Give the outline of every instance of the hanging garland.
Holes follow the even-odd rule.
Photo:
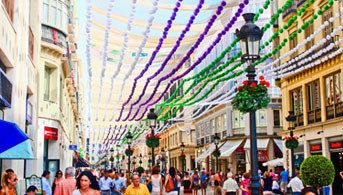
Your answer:
[[[181,155],[179,157],[180,160],[185,160],[186,158],[185,154],[183,153],[181,153]]]
[[[299,143],[298,141],[299,137],[294,137],[294,136],[292,137],[285,137],[286,143],[286,148],[290,149],[294,149],[298,147]]]
[[[134,151],[134,149],[132,148],[127,148],[125,151],[126,156],[132,156]]]
[[[212,156],[215,157],[220,157],[221,154],[220,149],[216,149],[212,152]]]
[[[252,110],[259,110],[259,109],[267,107],[270,101],[270,97],[268,95],[268,91],[267,87],[269,87],[270,83],[265,81],[263,76],[259,77],[261,83],[257,84],[253,81],[249,86],[248,81],[244,81],[242,86],[238,87],[238,92],[232,102],[233,108],[233,109],[238,110],[242,113],[244,114]]]
[[[152,134],[148,134],[146,137],[146,145],[150,148],[158,148],[160,144],[159,141],[162,138],[158,135],[154,135],[154,137]]]

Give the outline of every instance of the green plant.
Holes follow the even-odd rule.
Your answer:
[[[128,156],[132,156],[133,154],[133,148],[130,148],[126,149],[125,153],[127,157]]]
[[[146,145],[150,148],[158,148],[159,146],[159,142],[160,136],[158,135],[154,135],[154,136],[151,134],[150,134],[146,136]]]
[[[301,165],[300,170],[300,175],[302,180],[304,184],[312,186],[317,188],[320,187],[327,186],[333,183],[335,174],[335,169],[333,164],[330,159],[321,155],[311,155],[305,159]]]
[[[267,107],[270,101],[270,97],[268,95],[268,91],[267,87],[269,87],[270,83],[266,81],[265,81],[263,76],[260,76],[260,80],[259,84],[254,83],[253,81],[250,85],[248,81],[243,82],[244,85],[237,88],[238,92],[234,98],[232,102],[233,108],[236,110],[238,110],[244,114],[247,113],[252,110],[259,110],[259,109]]]
[[[298,147],[299,144],[298,139],[300,138],[296,137],[285,137],[286,142],[285,145],[286,143],[286,148],[290,149],[294,149]]]
[[[215,157],[220,157],[221,153],[219,149],[215,149],[212,153],[212,156]]]
[[[143,167],[142,168],[141,166],[137,168],[136,171],[141,174],[142,173],[145,171]]]
[[[180,160],[185,160],[186,157],[184,153],[182,153],[179,157]]]

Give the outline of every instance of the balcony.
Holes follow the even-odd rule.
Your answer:
[[[0,108],[5,108],[5,107],[9,108],[11,107],[12,93],[12,84],[4,72],[0,71]]]
[[[67,48],[66,45],[66,37],[67,37],[63,32],[59,30],[54,28],[47,25],[42,24],[42,33],[41,38],[42,36],[42,42],[44,42],[55,45],[63,49],[63,50]]]
[[[285,18],[293,13],[297,13],[297,6],[298,0],[296,0],[292,1],[291,7],[290,5],[286,10],[285,9],[282,13],[282,19],[286,19]]]
[[[2,59],[2,60],[4,64],[8,67],[13,67],[14,65],[14,55],[16,39],[15,40],[16,34],[16,32],[12,23],[11,19],[6,10],[3,6],[0,6],[0,16],[1,20],[0,25],[0,29],[2,29],[2,33],[1,31],[2,36],[0,36],[0,55],[4,55],[6,57]]]
[[[319,108],[308,112],[308,124],[311,124],[316,122],[320,122],[321,120],[321,109]]]
[[[331,105],[326,106],[326,115],[327,119],[332,119],[338,117],[343,116],[343,102],[339,102]]]

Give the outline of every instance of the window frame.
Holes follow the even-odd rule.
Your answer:
[[[291,110],[294,111],[294,115],[296,116],[295,126],[302,126],[304,125],[303,114],[304,110],[303,103],[303,94],[302,87],[298,87],[290,91],[290,95],[291,107],[292,105]],[[294,100],[295,98],[293,95],[294,93],[297,94],[296,99],[297,100]],[[297,104],[295,105],[294,106],[295,101],[296,101]],[[297,105],[297,109],[295,108]]]
[[[310,124],[321,121],[321,108],[320,83],[319,79],[318,79],[306,84],[307,102],[306,100],[307,106],[306,104],[308,111],[307,110],[308,119],[308,124]]]
[[[341,73],[342,72],[338,71],[325,76],[324,78],[325,86],[325,97],[326,115],[327,119],[332,119],[338,117],[343,116],[343,104],[342,85],[342,78]],[[336,83],[336,78],[339,78],[338,85],[339,92],[340,94],[338,95],[334,86]],[[329,79],[329,85],[327,85],[327,79],[331,77],[332,79],[332,85]],[[328,86],[330,89],[330,97],[328,97]]]

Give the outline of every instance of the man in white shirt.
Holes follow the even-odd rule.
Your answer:
[[[104,174],[104,177],[101,178],[99,182],[99,186],[101,191],[101,195],[111,195],[111,191],[110,189],[112,181],[112,180],[109,176],[109,172],[106,170]]]
[[[237,183],[234,179],[234,177],[232,173],[230,171],[227,175],[227,177],[228,179],[224,182],[223,187],[224,193],[222,194],[233,195],[238,195],[239,193],[239,188]]]
[[[296,177],[295,177],[292,179],[291,180],[287,186],[288,188],[291,187],[292,189],[292,191],[293,195],[300,195],[301,192],[304,187],[302,181],[300,179],[300,173],[296,173]]]

